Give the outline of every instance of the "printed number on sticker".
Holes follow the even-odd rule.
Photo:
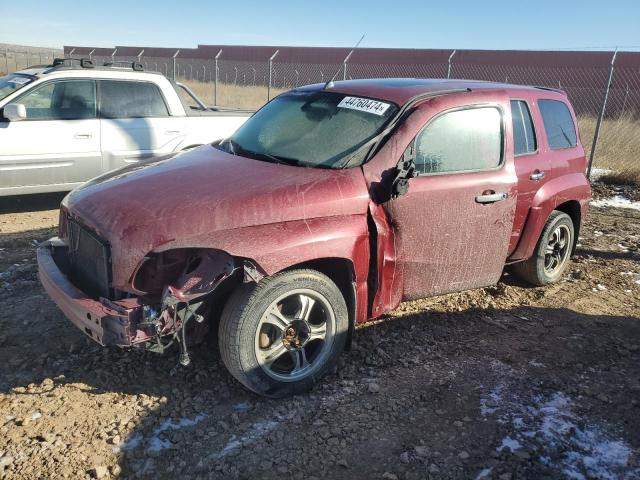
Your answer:
[[[338,104],[338,108],[344,108],[356,110],[374,114],[377,115],[383,115],[391,104],[369,99],[347,96]]]

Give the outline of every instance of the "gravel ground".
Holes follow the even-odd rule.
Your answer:
[[[0,478],[279,478],[309,479],[538,478],[640,479],[640,211],[595,208],[583,230],[577,255],[562,283],[544,288],[530,288],[506,274],[496,287],[406,303],[387,318],[359,328],[351,351],[343,355],[337,369],[311,393],[279,401],[261,399],[243,389],[227,374],[212,343],[194,349],[193,366],[172,372],[178,356],[103,349],[88,342],[48,299],[37,280],[34,245],[54,234],[59,194],[1,200],[0,217]]]

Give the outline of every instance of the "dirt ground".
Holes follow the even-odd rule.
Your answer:
[[[103,349],[92,344],[63,317],[38,284],[34,245],[55,233],[59,195],[0,199],[0,478],[229,478],[358,479],[491,478],[505,480],[521,478],[640,479],[640,211],[594,208],[581,234],[577,254],[563,282],[546,288],[530,288],[506,274],[496,287],[403,304],[392,316],[358,330],[352,350],[343,356],[337,369],[311,393],[284,400],[265,400],[247,392],[227,374],[213,345],[196,348],[192,366],[172,373],[178,356]]]

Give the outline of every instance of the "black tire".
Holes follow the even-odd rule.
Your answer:
[[[532,256],[528,260],[513,265],[513,271],[517,276],[531,284],[538,286],[542,286],[558,282],[562,277],[567,266],[573,250],[575,234],[573,222],[570,216],[563,212],[559,211],[553,211],[549,217],[541,234]],[[549,269],[549,254],[547,249],[554,237],[552,237],[558,229],[568,234],[566,241],[566,251],[562,251],[561,259],[555,268]]]
[[[290,270],[263,279],[258,283],[244,284],[234,292],[223,310],[219,327],[219,346],[222,359],[229,372],[247,388],[261,395],[278,398],[307,391],[334,365],[345,346],[348,333],[348,313],[344,297],[333,281],[323,274],[313,270]],[[280,331],[270,320],[274,309],[289,321],[295,322],[295,338],[289,343],[287,333],[291,330],[285,325]],[[324,317],[325,339],[304,337],[304,332],[321,331]],[[292,312],[298,300],[301,306],[300,313],[283,315],[285,308]],[[282,350],[278,357],[274,354],[265,360],[266,353],[273,349]],[[305,316],[304,297],[312,300]],[[291,373],[286,372],[287,362],[291,363]],[[278,358],[269,366],[265,366],[272,358]],[[308,366],[295,370],[306,361]],[[264,338],[267,345],[262,347]],[[294,348],[302,342],[302,347]]]

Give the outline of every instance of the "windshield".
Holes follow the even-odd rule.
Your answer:
[[[228,139],[221,143],[219,147],[231,153],[256,159],[309,167],[326,168],[339,168],[344,166],[344,160],[379,133],[397,110],[397,106],[387,102],[323,91],[317,92],[297,92],[293,91],[279,96],[259,110]],[[363,152],[358,152],[358,164],[364,159],[367,148],[363,148]]]
[[[12,74],[4,76],[0,77],[0,100],[5,98],[12,93],[20,89],[35,79],[29,75],[17,74]]]

